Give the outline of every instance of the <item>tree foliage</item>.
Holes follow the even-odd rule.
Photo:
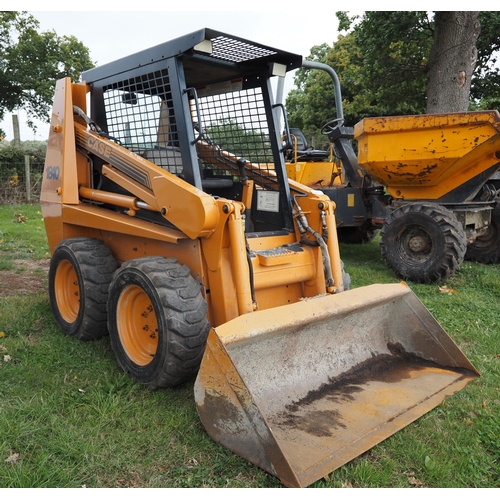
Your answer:
[[[371,11],[364,13],[362,17],[350,16],[345,12],[337,12],[340,35],[332,46],[324,45],[312,47],[309,59],[329,64],[336,70],[341,83],[345,120],[348,125],[353,125],[365,117],[416,114],[425,113],[430,53],[434,42],[434,13],[422,11]],[[323,124],[337,116],[333,98],[333,86],[324,72],[301,69],[296,72],[295,82],[296,88],[290,92],[286,102],[290,125],[304,129],[306,136],[319,138],[318,132]],[[497,108],[500,103],[499,72],[495,65],[500,44],[500,12],[479,12],[481,29],[477,43],[477,65],[472,77],[470,104],[471,109],[486,109]]]
[[[68,75],[74,80],[79,80],[81,72],[94,66],[90,58],[89,50],[79,40],[72,36],[59,36],[53,31],[39,32],[39,22],[31,15],[25,12],[7,11],[0,11],[0,121],[5,114],[23,106],[29,116],[44,121],[48,121],[54,93],[55,81]],[[33,120],[28,124],[33,126]]]
[[[326,72],[318,70],[306,70],[302,68],[297,71],[295,79],[296,88],[289,92],[286,102],[287,112],[290,126],[302,129],[307,138],[310,145],[317,149],[324,149],[328,147],[328,139],[319,132],[322,125],[337,116],[333,84],[331,78]],[[340,79],[342,91],[343,110],[347,123],[354,123],[360,114],[377,114],[367,96],[360,77],[361,57],[359,50],[356,46],[353,34],[339,35],[334,51],[326,44],[313,47],[308,60],[325,63],[334,68]]]
[[[242,125],[231,119],[222,119],[217,122],[210,124],[205,131],[207,138],[223,150],[235,154],[253,162],[264,162],[269,158],[271,147],[268,135],[260,131],[246,128]]]
[[[500,109],[500,70],[496,64],[497,62],[500,49],[500,12],[496,11],[484,11],[479,13],[479,20],[481,24],[481,30],[477,42],[477,62],[475,71],[473,77],[471,89],[471,106],[482,109]]]

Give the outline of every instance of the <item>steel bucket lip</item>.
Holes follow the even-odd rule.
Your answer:
[[[348,290],[338,294],[326,294],[319,296],[304,298],[297,302],[268,309],[256,310],[251,313],[242,315],[213,328],[226,346],[262,335],[264,331],[272,333],[282,328],[283,324],[276,324],[276,318],[286,317],[289,324],[295,324],[297,328],[308,323],[312,320],[317,321],[329,318],[333,312],[337,314],[348,313],[352,311],[362,311],[375,305],[394,300],[407,294],[413,293],[406,283],[402,282],[394,284],[376,284]]]
[[[477,375],[471,374],[467,375],[457,374],[443,370],[440,375],[431,371],[427,373],[421,372],[415,381],[428,387],[425,392],[409,404],[401,403],[399,409],[388,413],[387,417],[375,417],[370,413],[366,417],[359,412],[360,418],[354,419],[345,426],[341,426],[344,421],[335,413],[342,405],[335,406],[333,410],[336,419],[333,423],[337,426],[331,434],[326,433],[327,426],[319,419],[319,429],[325,433],[312,440],[304,430],[291,428],[287,432],[293,435],[294,445],[290,447],[287,437],[280,435],[280,430],[271,422],[270,427],[282,452],[296,476],[301,487],[307,486],[320,479],[333,470],[337,469],[391,436],[406,426],[415,421],[443,402],[448,397],[465,387]],[[430,390],[427,382],[438,375],[443,387],[437,390]],[[375,391],[366,391],[364,398],[365,403],[385,390],[379,389]],[[361,404],[359,398],[361,392],[355,394],[356,401],[346,412],[352,416],[352,409]],[[392,398],[397,402],[403,387],[399,384]],[[308,420],[307,426],[314,431],[314,422],[304,414],[303,420]],[[317,451],[321,444],[324,453],[311,454]],[[313,415],[316,410],[311,406],[310,411]],[[300,433],[303,440],[299,443],[298,438]],[[314,459],[307,460],[308,455]],[[300,420],[296,415],[296,420]]]

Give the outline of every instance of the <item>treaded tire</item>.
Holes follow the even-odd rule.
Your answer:
[[[72,238],[61,241],[55,249],[50,263],[49,274],[49,295],[50,303],[56,324],[67,335],[83,340],[90,340],[97,339],[107,334],[107,306],[108,290],[114,271],[119,267],[109,248],[100,240],[88,238]]]
[[[188,266],[180,265],[175,258],[147,257],[128,261],[116,272],[110,287],[108,306],[108,322],[111,344],[118,363],[130,376],[153,390],[162,387],[171,387],[182,383],[197,372],[203,356],[210,327],[207,318],[207,304],[201,292],[201,285],[192,277]]]
[[[341,227],[337,228],[337,233],[339,242],[347,244],[366,244],[371,242],[376,236],[379,230],[368,224],[363,224],[362,226],[350,227]]]
[[[454,273],[463,262],[466,250],[466,237],[464,229],[452,212],[438,204],[421,202],[404,205],[394,210],[387,218],[381,230],[380,248],[382,256],[386,264],[395,274],[399,278],[419,283],[430,283],[446,279]]]
[[[497,204],[491,215],[491,223],[487,233],[479,237],[472,243],[468,245],[465,257],[466,260],[473,261],[484,264],[490,264],[500,262],[500,204]]]

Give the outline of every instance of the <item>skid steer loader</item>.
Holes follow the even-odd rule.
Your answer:
[[[300,132],[290,129],[287,133],[290,155],[287,169],[290,177],[322,191],[335,202],[339,241],[347,243],[369,243],[380,230],[381,253],[387,265],[399,278],[416,282],[430,283],[446,279],[454,273],[465,259],[488,264],[500,260],[500,114],[496,111],[489,111],[431,115],[366,118],[352,127],[344,126],[341,91],[338,77],[333,69],[325,64],[305,61],[304,68],[328,71],[334,85],[337,117],[323,126],[321,132],[328,136],[337,160],[321,161],[321,152],[301,152],[299,147],[305,139],[297,142]],[[352,139],[357,141],[357,156],[352,145]]]
[[[349,279],[340,259],[333,202],[321,192],[287,179],[276,115],[284,109],[273,104],[271,79],[301,66],[302,57],[209,29],[203,29],[86,72],[79,84],[66,79],[57,81],[41,197],[42,209],[52,256],[49,274],[49,299],[56,323],[64,333],[86,341],[108,334],[120,368],[150,389],[175,386],[197,374],[194,388],[197,411],[210,437],[280,479],[285,486],[307,486],[396,432],[465,386],[479,374],[406,284],[376,285],[349,290]]]

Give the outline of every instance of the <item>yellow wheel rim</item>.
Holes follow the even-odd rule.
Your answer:
[[[80,288],[76,271],[72,264],[68,260],[63,260],[57,268],[54,281],[54,291],[58,309],[63,320],[70,324],[76,322],[80,308]]]
[[[149,297],[140,286],[130,285],[124,289],[120,295],[117,306],[117,327],[122,346],[130,359],[136,364],[140,366],[148,365],[153,360],[157,350],[158,344],[158,324],[155,310]]]

